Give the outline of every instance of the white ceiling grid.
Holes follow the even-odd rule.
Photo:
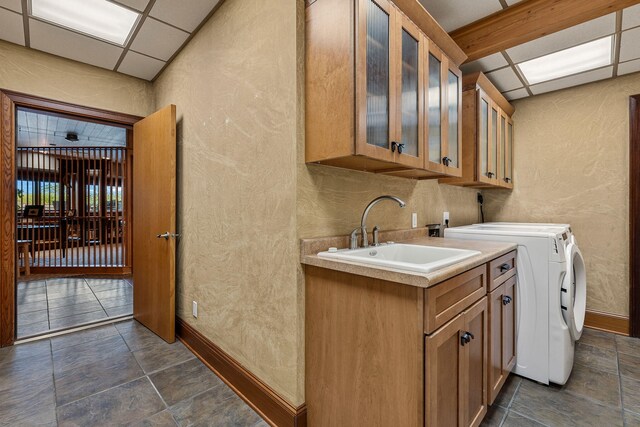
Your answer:
[[[153,80],[183,47],[190,38],[211,14],[220,0],[189,0],[187,8],[184,1],[168,0],[109,0],[139,13],[141,17],[132,31],[130,38],[125,46],[110,43],[82,33],[52,25],[36,18],[23,15],[23,10],[27,10],[29,0],[0,0],[0,39],[66,58],[131,75],[146,80]]]

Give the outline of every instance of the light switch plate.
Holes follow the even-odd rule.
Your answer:
[[[193,317],[197,318],[198,316],[198,306],[196,301],[193,301],[192,304],[192,311]]]
[[[411,224],[412,228],[417,228],[417,213],[413,212],[415,213],[412,213]]]

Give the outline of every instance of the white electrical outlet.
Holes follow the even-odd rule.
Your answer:
[[[449,217],[449,212],[443,212],[443,222],[445,225],[450,218]]]
[[[193,301],[192,304],[192,311],[193,317],[197,318],[198,316],[198,306],[196,301]]]
[[[417,213],[413,212],[415,213],[412,213],[411,222],[412,229],[413,228],[417,228]]]

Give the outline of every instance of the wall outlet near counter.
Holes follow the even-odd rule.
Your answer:
[[[194,318],[197,318],[198,316],[198,306],[196,301],[192,301],[192,313]]]
[[[411,227],[413,228],[417,228],[417,213],[413,212],[415,213],[412,213],[411,222]]]
[[[443,212],[443,224],[447,224],[447,220],[448,222],[450,218],[449,217],[449,212]]]

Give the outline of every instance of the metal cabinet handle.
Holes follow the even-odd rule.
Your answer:
[[[467,331],[462,335],[460,339],[461,341],[461,346],[463,346],[468,343],[473,339],[475,338],[473,334]]]
[[[512,302],[512,298],[509,296],[503,296],[502,301],[503,305],[505,305],[505,306],[511,303]]]
[[[399,154],[403,154],[402,153],[405,147],[405,144],[403,143],[398,143],[394,141],[392,141],[391,146],[392,152],[395,152],[397,148],[397,150]]]
[[[495,174],[492,172],[487,172],[487,174],[486,174],[488,178],[492,178]]]
[[[508,271],[512,268],[510,264],[506,263],[505,263],[501,265],[500,266],[499,268],[501,273]]]
[[[511,181],[511,178],[507,177],[505,177],[504,180],[507,184],[508,183]]]
[[[449,166],[449,165],[451,161],[452,160],[448,157],[444,157],[442,158],[442,162],[445,166]]]

